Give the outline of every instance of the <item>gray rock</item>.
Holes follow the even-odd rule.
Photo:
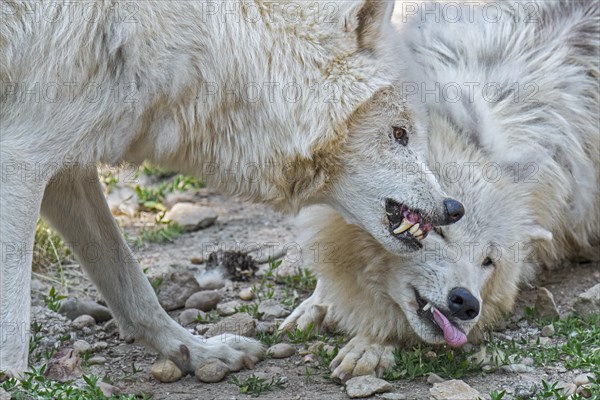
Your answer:
[[[102,381],[97,381],[97,386],[107,398],[121,393],[121,389],[118,387],[114,386]]]
[[[511,365],[507,365],[501,366],[501,370],[512,373],[516,373],[520,374],[525,373],[532,373],[534,372],[534,368],[530,366],[528,366],[521,364],[509,364]]]
[[[108,343],[104,341],[99,341],[92,344],[92,352],[98,352],[104,350],[108,348]]]
[[[194,204],[188,203],[177,203],[166,213],[165,217],[183,227],[188,232],[206,228],[214,224],[218,216],[215,210]]]
[[[89,315],[93,317],[96,322],[104,322],[112,319],[112,315],[109,309],[93,301],[87,300],[70,299],[61,303],[61,305],[58,312],[71,320],[73,320],[82,315]]]
[[[594,286],[578,296],[573,306],[578,315],[584,315],[600,314],[600,283]]]
[[[538,387],[535,383],[527,382],[522,382],[516,386],[513,393],[516,399],[529,399],[534,396],[537,391]]]
[[[105,357],[101,356],[95,356],[88,359],[88,364],[91,365],[101,365],[105,364],[107,360]]]
[[[267,354],[270,354],[272,358],[277,359],[288,358],[296,353],[296,349],[289,344],[285,343],[279,343],[272,346],[267,350]]]
[[[44,374],[47,378],[58,381],[63,382],[76,379],[82,376],[83,372],[81,368],[81,363],[82,361],[78,352],[71,348],[65,347],[54,354],[47,364]]]
[[[380,399],[387,400],[405,400],[407,399],[407,395],[406,394],[398,393],[384,393],[378,396]]]
[[[195,196],[195,192],[191,191],[187,191],[185,192],[174,192],[167,194],[164,201],[164,205],[168,208],[172,208],[179,203],[194,203],[196,200]]]
[[[74,342],[73,347],[79,354],[83,354],[91,351],[92,347],[89,343],[84,340],[78,340]]]
[[[360,376],[349,379],[345,384],[346,392],[350,398],[362,398],[371,396],[377,393],[382,393],[390,391],[393,389],[392,385],[386,381],[372,376]]]
[[[548,324],[550,325],[544,326],[541,330],[541,336],[544,337],[551,337],[554,335],[555,331],[553,324]]]
[[[218,314],[222,316],[229,316],[234,314],[237,312],[237,308],[241,305],[238,301],[233,300],[233,301],[226,302],[224,303],[218,304],[216,309]]]
[[[261,302],[258,308],[258,312],[262,315],[262,319],[267,320],[272,320],[276,318],[280,318],[285,317],[291,313],[279,303],[275,300],[270,299],[265,301]]]
[[[553,295],[549,290],[541,286],[538,290],[535,306],[537,310],[539,316],[543,318],[555,319],[559,319],[559,312],[556,305]]]
[[[207,363],[201,366],[196,369],[195,374],[196,378],[200,381],[208,383],[212,383],[222,381],[227,375],[229,371],[227,365],[220,360],[216,359],[209,359]]]
[[[521,364],[522,364],[526,366],[533,366],[535,364],[535,360],[533,358],[529,357],[526,357],[521,360]]]
[[[206,318],[206,313],[200,310],[192,308],[184,310],[178,317],[179,323],[183,326],[185,326],[197,322],[199,316],[202,318]]]
[[[594,374],[590,373],[584,373],[575,377],[574,382],[575,385],[580,386],[585,385],[590,383],[589,377],[590,377],[594,378]]]
[[[82,315],[74,319],[72,323],[73,328],[80,330],[84,329],[86,327],[91,327],[95,325],[96,323],[95,319],[92,316],[88,315]]]
[[[462,380],[450,380],[445,382],[435,383],[434,385],[430,390],[430,394],[434,400],[476,400],[481,396],[478,391],[471,387]]]
[[[177,366],[177,365],[170,360],[166,359],[161,359],[163,360],[159,360],[152,365],[150,370],[151,374],[156,380],[160,382],[167,383],[178,381],[182,376],[182,372]]]
[[[254,299],[254,293],[251,288],[243,288],[239,293],[239,297],[241,300],[248,301]]]
[[[274,333],[276,328],[276,324],[272,322],[263,321],[259,321],[256,326],[256,332],[259,333]]]
[[[245,313],[239,313],[226,318],[213,325],[205,334],[206,337],[211,337],[226,333],[230,333],[247,337],[254,337],[256,334],[256,321],[249,315]]]
[[[195,278],[191,272],[187,271],[177,271],[170,272],[163,276],[163,281],[160,286],[160,290],[158,297],[159,302],[166,311],[170,311],[181,308],[185,305],[186,300],[193,294],[199,291],[200,288]]]
[[[432,384],[444,382],[444,379],[434,373],[430,373],[428,377],[427,378],[427,383]]]
[[[578,386],[576,384],[572,383],[565,383],[563,384],[559,384],[558,387],[561,387],[563,396],[567,397],[570,396],[576,392]]]
[[[194,308],[203,311],[209,311],[215,308],[221,299],[221,295],[215,291],[209,290],[207,291],[200,291],[193,294],[186,300],[185,305],[185,309]]]

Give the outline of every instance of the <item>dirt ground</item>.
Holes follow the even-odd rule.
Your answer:
[[[213,384],[200,383],[194,376],[188,376],[175,383],[158,383],[149,375],[149,368],[157,357],[142,347],[126,344],[120,340],[113,322],[103,323],[87,331],[74,330],[61,316],[47,309],[42,298],[60,278],[57,271],[51,271],[34,277],[34,318],[55,336],[68,332],[72,340],[82,339],[93,345],[98,342],[106,342],[106,347],[94,352],[107,360],[104,364],[85,367],[85,372],[107,377],[126,393],[147,393],[158,399],[180,400],[189,399],[242,399],[250,397],[239,393],[239,388],[227,380]],[[205,229],[178,237],[172,243],[146,244],[136,251],[136,256],[149,276],[159,275],[173,265],[193,271],[202,271],[203,265],[192,265],[191,258],[205,257],[219,245],[229,248],[236,245],[241,247],[251,244],[293,244],[297,233],[291,220],[265,207],[225,197],[204,188],[194,198],[197,204],[208,206],[216,210],[219,216],[215,224]],[[344,387],[327,379],[325,369],[313,368],[315,364],[305,364],[302,356],[297,354],[287,359],[269,359],[259,363],[254,370],[240,372],[235,375],[241,380],[253,373],[265,377],[280,375],[287,379],[286,387],[261,394],[260,399],[348,399]],[[486,398],[491,390],[508,389],[510,394],[516,387],[544,380],[570,382],[577,375],[585,371],[568,371],[560,364],[534,368],[532,372],[519,374],[496,371],[463,378]],[[538,282],[554,294],[561,313],[567,315],[576,296],[600,281],[600,269],[598,264],[566,266],[555,273],[542,275]],[[64,266],[63,274],[68,295],[80,299],[101,300],[78,266]],[[428,399],[430,386],[423,377],[415,380],[392,381],[393,392],[405,395],[407,399]],[[524,307],[533,307],[535,300],[535,288],[526,288],[519,298],[516,315],[522,315]],[[135,236],[140,222],[139,218],[119,217],[120,224],[130,236]],[[249,283],[240,283],[223,290],[224,301],[236,299],[240,288],[249,287]],[[515,330],[507,329],[499,332],[515,337],[529,329],[526,324],[519,324]],[[276,287],[276,299],[283,293]],[[304,350],[305,344],[296,345],[298,350]],[[52,344],[53,340],[47,338],[46,344]],[[177,316],[177,310],[171,314]]]

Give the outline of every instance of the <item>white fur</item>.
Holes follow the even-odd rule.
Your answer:
[[[476,89],[472,100],[453,102],[440,95],[438,102],[431,94],[426,99],[430,117],[430,128],[427,160],[431,168],[439,171],[443,188],[465,204],[466,213],[461,221],[429,235],[420,254],[397,256],[386,251],[367,231],[347,223],[330,209],[320,208],[305,212],[309,246],[327,243],[331,251],[326,259],[308,259],[318,276],[317,290],[284,322],[283,327],[298,325],[303,328],[318,320],[323,327],[336,326],[354,338],[332,364],[333,377],[344,380],[354,375],[369,374],[381,375],[383,368],[373,363],[371,369],[357,368],[361,363],[353,354],[362,354],[362,358],[385,359],[386,355],[370,349],[376,345],[399,345],[419,341],[435,344],[445,343],[439,330],[418,316],[415,290],[441,310],[446,310],[450,290],[457,287],[467,288],[481,303],[481,312],[475,318],[465,321],[453,319],[453,323],[477,341],[482,330],[511,309],[517,296],[519,285],[533,276],[537,265],[554,266],[565,260],[590,255],[598,259],[600,240],[600,145],[599,99],[600,55],[600,7],[597,2],[536,2],[538,22],[533,24],[514,15],[514,2],[501,3],[504,18],[496,24],[483,21],[481,7],[475,7],[474,22],[465,19],[456,23],[427,21],[427,15],[415,15],[402,32],[418,68],[412,71],[417,86],[429,89],[455,83],[466,89],[465,82],[497,83],[507,95],[488,102]],[[530,96],[522,92],[516,102],[510,89],[529,83],[536,84],[537,92]],[[444,169],[453,164],[460,166],[463,175],[458,178]],[[486,257],[492,257],[493,266],[482,265]],[[498,179],[491,172],[490,166],[502,172]]]
[[[0,151],[3,179],[0,187],[2,263],[0,273],[0,368],[16,376],[26,368],[30,306],[30,272],[32,243],[39,210],[70,243],[75,243],[75,253],[113,311],[125,339],[142,341],[191,372],[207,357],[221,357],[233,370],[257,360],[263,352],[258,343],[242,338],[238,346],[204,343],[171,320],[158,304],[152,290],[119,233],[102,196],[95,168],[97,163],[152,162],[163,167],[197,175],[214,187],[291,212],[314,202],[332,204],[349,219],[369,230],[388,250],[401,253],[411,249],[390,234],[385,216],[384,199],[389,198],[423,210],[441,224],[447,218],[442,201],[445,196],[435,179],[401,178],[403,163],[423,164],[416,146],[401,147],[389,136],[393,126],[402,125],[417,135],[424,132],[422,109],[403,98],[398,82],[406,72],[390,20],[393,1],[335,1],[322,6],[321,2],[268,2],[244,0],[211,2],[189,1],[127,2],[100,1],[90,2],[44,2],[28,1],[3,3],[0,31]],[[92,256],[86,252],[88,244],[96,250]],[[259,89],[259,96],[246,90]],[[301,93],[289,91],[294,85]]]

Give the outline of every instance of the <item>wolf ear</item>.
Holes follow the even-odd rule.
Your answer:
[[[394,7],[394,0],[365,0],[357,7],[357,12],[354,19],[358,25],[351,24],[353,27],[356,26],[356,31],[359,48],[371,51],[375,51],[377,45],[381,40],[385,26],[391,24],[391,18]]]
[[[550,242],[553,240],[553,236],[551,232],[547,230],[538,224],[534,224],[528,227],[528,233],[531,241],[546,241]]]

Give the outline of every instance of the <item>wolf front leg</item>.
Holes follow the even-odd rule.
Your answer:
[[[226,341],[206,340],[192,335],[168,316],[160,305],[150,284],[131,252],[114,221],[104,198],[95,168],[74,168],[65,171],[48,185],[42,203],[42,214],[65,239],[72,244],[76,256],[108,304],[119,326],[121,335],[127,341],[138,341],[152,348],[165,357],[170,359],[186,372],[192,372],[208,358],[216,358],[225,362],[231,370],[238,370],[245,366],[250,366],[262,358],[264,350],[261,344],[255,340],[243,337],[230,338]]]
[[[22,378],[28,366],[28,352],[31,306],[31,266],[35,231],[46,180],[42,170],[36,162],[30,162],[15,149],[11,147],[11,143],[3,139],[0,143],[0,156],[2,172],[0,179],[0,376]]]

